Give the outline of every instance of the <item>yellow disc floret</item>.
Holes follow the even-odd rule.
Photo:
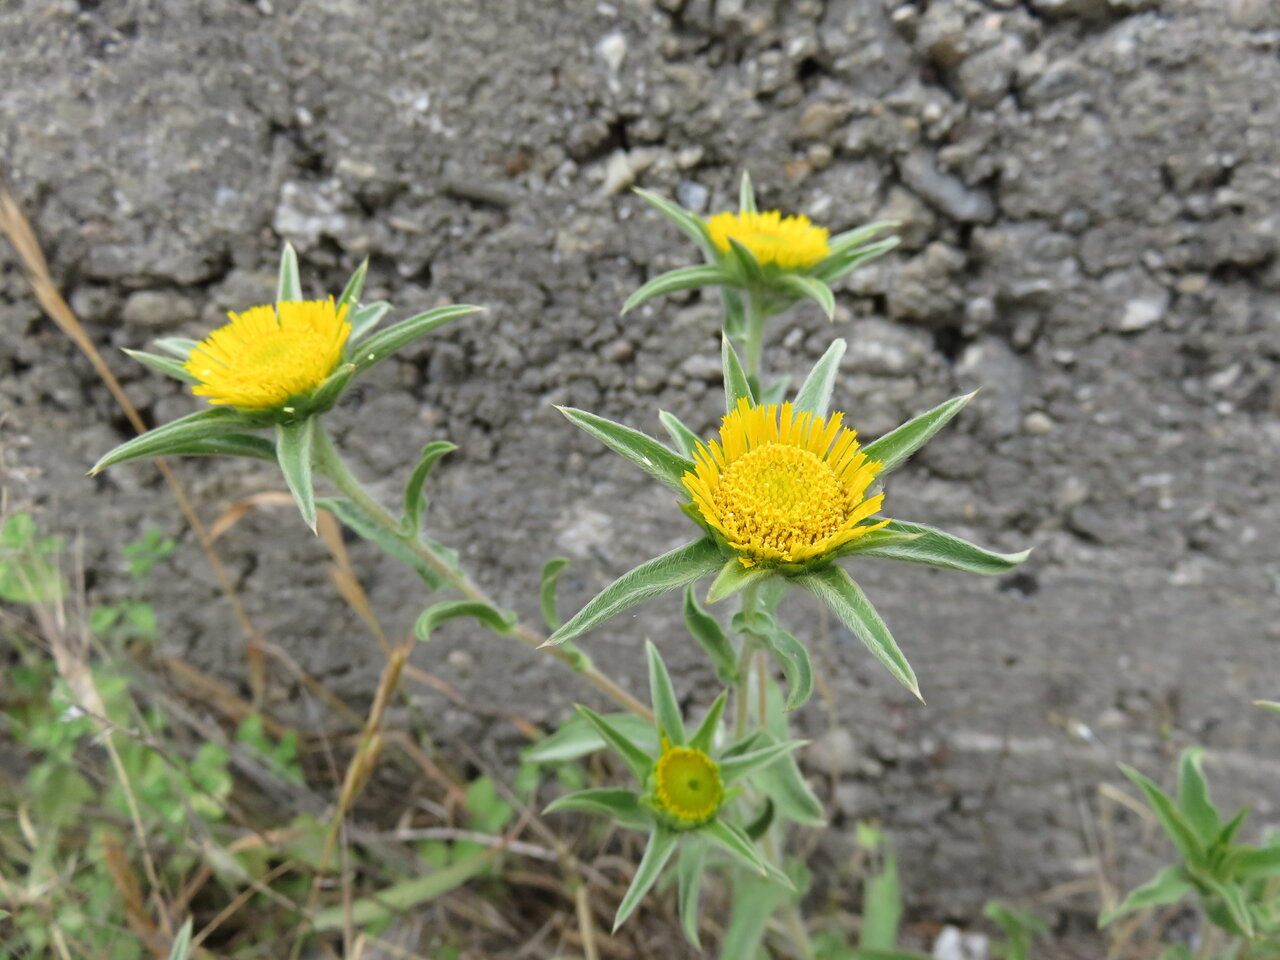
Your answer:
[[[654,788],[658,805],[678,821],[692,825],[709,819],[719,808],[724,798],[724,789],[718,765],[702,750],[686,747],[674,747],[663,737],[662,751],[654,767]]]
[[[826,418],[795,410],[791,404],[753,407],[744,397],[733,412],[723,418],[719,443],[713,440],[695,450],[695,469],[682,479],[703,519],[720,533],[746,566],[803,562],[824,557],[857,538],[886,525],[889,521],[863,523],[880,511],[884,495],[864,496],[883,463],[868,459],[856,443],[856,432],[843,427],[840,412]]]
[[[337,367],[352,326],[346,321],[347,305],[338,310],[332,299],[321,301],[290,301],[254,307],[240,314],[230,313],[231,322],[213,332],[193,349],[183,368],[200,381],[192,393],[208,398],[209,403],[247,409],[265,410],[283,407],[290,399],[307,393],[319,386]]]
[[[724,254],[730,251],[730,238],[737,240],[763,265],[772,263],[783,269],[807,269],[825,258],[829,252],[827,229],[814,226],[805,215],[783,217],[779,211],[756,212],[744,211],[737,214],[724,212],[711,217],[706,225],[716,247]]]

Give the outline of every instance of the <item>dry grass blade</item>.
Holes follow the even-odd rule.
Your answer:
[[[234,503],[220,514],[209,527],[209,539],[211,543],[217,540],[243,518],[250,510],[262,505],[285,505],[294,508],[294,500],[287,491],[264,491],[242,499]]]
[[[0,187],[0,229],[10,241],[23,265],[37,302],[55,324],[87,358],[112,395],[118,405],[138,433],[146,432],[146,426],[94,344],[52,280],[46,260],[30,223],[8,191]],[[155,462],[204,552],[219,584],[247,641],[252,685],[257,699],[261,699],[261,662],[256,649],[260,639],[241,603],[234,584],[213,547],[211,538],[197,515],[180,482],[164,460],[157,458]]]

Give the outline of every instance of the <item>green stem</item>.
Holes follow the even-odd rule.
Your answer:
[[[402,543],[452,587],[468,599],[496,608],[497,606],[480,587],[440,556],[416,535],[404,536],[397,519],[372,497],[350,472],[321,423],[315,423],[314,451],[315,469],[331,479],[336,487],[372,520]],[[608,677],[570,650],[554,647],[545,651],[578,672],[607,696],[626,709],[648,719],[653,719],[651,710]],[[517,622],[511,634],[533,649],[543,648],[546,638],[523,623]]]
[[[738,679],[734,689],[735,720],[734,733],[735,740],[740,739],[745,735],[749,716],[750,684],[752,659],[757,647],[756,640],[750,632],[743,632],[736,671]],[[741,595],[741,607],[744,620],[749,621],[758,604],[758,585],[752,584],[744,588]],[[759,719],[763,726],[763,718]]]
[[[763,308],[761,297],[748,292],[743,295],[746,309],[745,370],[750,386],[758,398],[762,390],[762,358],[765,322],[768,317]]]

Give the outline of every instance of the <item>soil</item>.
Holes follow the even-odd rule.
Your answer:
[[[0,9],[0,146],[10,187],[34,221],[61,287],[148,421],[160,424],[194,409],[188,393],[121,354],[159,335],[199,336],[230,310],[269,300],[281,240],[297,245],[308,292],[336,291],[361,258],[371,258],[366,298],[388,297],[402,316],[451,300],[488,308],[407,350],[354,392],[330,420],[356,470],[390,504],[424,442],[445,437],[460,445],[431,479],[433,529],[496,596],[533,620],[540,564],[568,555],[561,602],[572,611],[608,580],[692,534],[664,489],[564,423],[551,404],[572,404],[656,432],[661,408],[708,432],[721,414],[716,299],[693,292],[618,316],[624,297],[653,273],[693,261],[691,245],[627,189],[634,182],[706,213],[732,207],[741,169],[750,169],[764,205],[805,213],[837,230],[883,217],[903,221],[900,251],[842,283],[834,326],[811,304],[773,322],[768,358],[775,371],[800,376],[837,334],[850,342],[834,403],[870,438],[955,393],[983,387],[971,408],[889,483],[887,513],[944,527],[999,549],[1037,548],[1024,569],[996,580],[867,561],[852,568],[915,665],[929,706],[916,704],[848,633],[797,596],[784,611],[815,650],[826,686],[796,721],[816,740],[806,760],[835,812],[818,857],[820,881],[839,886],[856,818],[879,818],[898,847],[912,917],[972,923],[986,897],[1030,898],[1097,874],[1136,883],[1169,851],[1115,812],[1119,863],[1110,862],[1098,790],[1125,760],[1168,783],[1179,748],[1202,743],[1223,806],[1253,802],[1255,825],[1280,822],[1280,725],[1247,704],[1280,695],[1280,388],[1280,6],[1265,0],[617,0],[601,3],[222,0],[16,0]],[[244,640],[154,467],[131,464],[90,480],[84,470],[128,430],[88,363],[38,311],[10,249],[0,246],[0,434],[9,502],[35,504],[46,528],[81,535],[91,591],[104,597],[124,587],[118,542],[154,526],[182,540],[155,574],[165,649],[245,689]],[[258,628],[343,697],[368,698],[382,662],[372,639],[329,588],[324,551],[289,507],[254,510],[218,543]],[[494,711],[517,711],[548,725],[590,692],[554,663],[458,625],[419,650],[419,663],[462,691],[473,709],[421,694],[444,742],[467,740],[509,765],[518,738]],[[653,601],[582,640],[595,662],[642,692],[641,640],[659,642],[690,705],[708,703],[716,691],[671,602]],[[186,461],[177,469],[206,519],[282,481],[264,463]],[[427,601],[412,575],[353,543],[368,592],[390,631],[404,632]],[[1052,901],[1063,942],[1091,952],[1089,895]]]

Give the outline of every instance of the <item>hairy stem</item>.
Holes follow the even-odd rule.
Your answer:
[[[452,587],[467,599],[498,608],[487,594],[467,576],[453,567],[415,534],[404,536],[397,519],[372,497],[351,473],[322,425],[317,422],[314,443],[315,469],[331,479],[336,487],[372,520],[402,543]],[[652,711],[611,679],[570,651],[553,647],[544,650],[579,673],[608,697],[629,711],[652,720]],[[547,638],[525,624],[517,622],[511,634],[527,646],[536,649],[541,648]]]
[[[762,357],[765,321],[767,317],[762,304],[762,298],[747,292],[743,297],[746,307],[745,370],[750,386],[758,398],[762,388]]]

